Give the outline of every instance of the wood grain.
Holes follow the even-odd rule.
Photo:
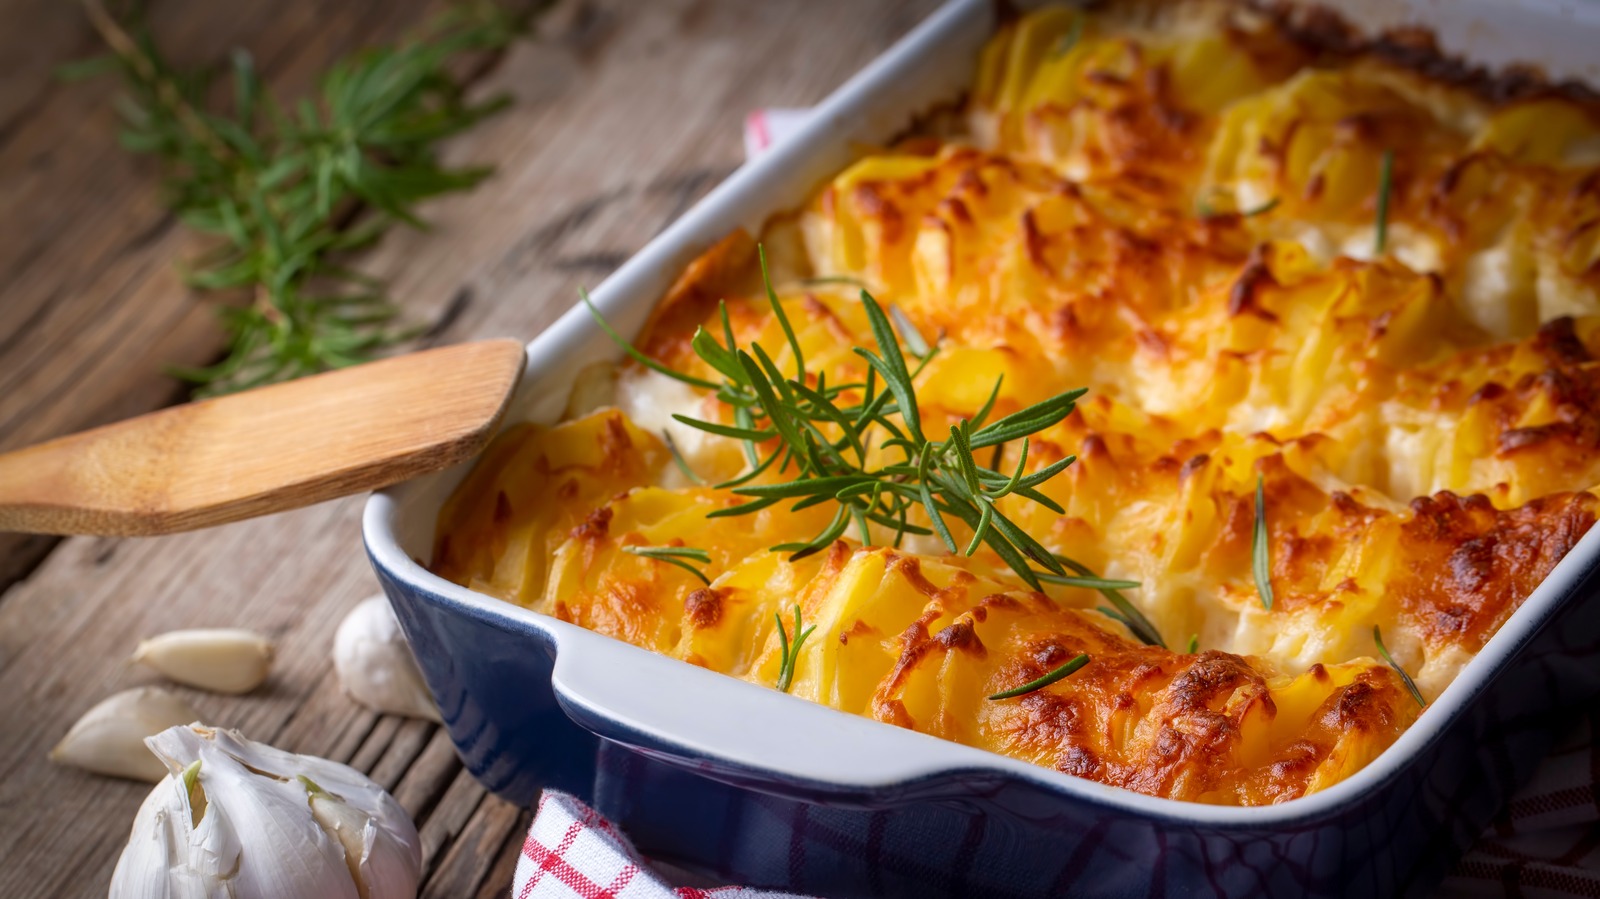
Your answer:
[[[427,350],[235,394],[180,405],[0,455],[0,530],[52,534],[152,536],[214,526],[377,489],[460,463],[481,451],[505,409],[524,365],[522,342],[498,338]]]
[[[211,308],[184,290],[174,263],[199,252],[203,244],[177,227],[161,206],[153,161],[127,153],[117,144],[112,82],[63,83],[51,74],[63,62],[98,54],[102,47],[76,3],[59,0],[3,0],[0,11],[0,152],[0,452],[125,418],[179,401],[185,390],[163,372],[168,365],[197,366],[213,362],[224,345]],[[446,5],[443,0],[376,0],[212,3],[157,0],[144,5],[151,32],[175,64],[192,67],[220,65],[236,45],[252,52],[266,80],[285,97],[302,94],[331,59],[365,44],[395,39]],[[26,572],[56,543],[51,539],[0,534],[0,591]]]
[[[429,856],[423,896],[505,896],[528,814],[488,795],[462,769],[446,737],[431,725],[372,715],[341,695],[328,656],[342,614],[376,588],[359,548],[359,499],[348,499],[213,530],[160,538],[72,538],[62,542],[0,604],[0,897],[102,896],[145,787],[52,767],[44,754],[77,716],[110,691],[154,679],[124,663],[140,637],[183,626],[250,626],[278,642],[276,669],[264,688],[240,698],[178,689],[212,722],[291,750],[347,761],[380,777],[418,821]],[[578,285],[593,285],[741,163],[741,119],[753,107],[813,104],[931,11],[935,0],[772,2],[673,0],[651,3],[568,0],[547,16],[538,39],[519,45],[481,78],[476,91],[513,93],[516,105],[448,146],[449,162],[495,162],[499,173],[481,189],[428,207],[431,233],[395,232],[360,261],[360,268],[391,280],[395,296],[434,343],[510,335],[531,338],[573,303]],[[0,217],[0,450],[148,411],[179,397],[162,364],[209,362],[220,346],[207,309],[180,290],[171,262],[198,247],[160,211],[151,169],[116,146],[106,84],[60,86],[48,78],[52,65],[92,51],[94,42],[74,5],[46,0],[0,0]],[[249,46],[275,86],[293,94],[328,57],[358,43],[386,39],[417,23],[439,4],[420,0],[352,0],[348,2],[151,0],[152,28],[172,54],[193,61],[219,60],[231,44]],[[0,571],[17,555],[0,544]]]

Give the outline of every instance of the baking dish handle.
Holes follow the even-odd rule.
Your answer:
[[[914,800],[971,795],[975,780],[997,779],[1008,761],[967,747],[882,724],[700,668],[574,627],[563,636],[552,679],[558,701],[574,721],[599,736],[717,780],[785,797],[879,808]]]

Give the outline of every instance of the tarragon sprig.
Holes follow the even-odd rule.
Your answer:
[[[722,340],[700,327],[691,338],[691,349],[721,380],[680,373],[641,352],[608,325],[584,292],[583,300],[599,325],[629,356],[653,371],[713,394],[732,410],[732,424],[674,415],[680,424],[742,442],[748,465],[745,474],[713,486],[746,498],[746,502],[710,513],[712,517],[737,516],[792,501],[791,511],[832,503],[833,518],[810,539],[772,547],[799,559],[824,549],[853,526],[863,544],[873,544],[873,524],[890,531],[895,547],[908,535],[937,535],[950,552],[970,555],[986,545],[1031,588],[1042,591],[1046,582],[1101,591],[1141,640],[1160,644],[1155,628],[1117,591],[1138,587],[1138,582],[1100,578],[1083,565],[1053,554],[998,508],[1000,499],[1017,496],[1064,515],[1064,509],[1037,488],[1075,462],[1070,455],[1028,474],[1030,437],[1068,417],[1085,390],[1069,390],[990,422],[1002,383],[998,378],[985,404],[971,417],[949,427],[947,437],[931,439],[919,410],[913,381],[940,349],[919,336],[904,315],[896,316],[903,336],[897,337],[894,321],[865,288],[859,293],[876,348],[855,347],[869,369],[861,382],[829,384],[823,372],[808,373],[803,349],[770,281],[764,250],[759,251],[765,294],[792,357],[793,377],[783,373],[766,348],[757,343],[741,346],[735,337],[725,302],[720,308]],[[1010,472],[978,464],[975,452],[1020,442],[1019,460]],[[948,519],[964,522],[973,534],[964,546],[957,544]],[[755,485],[754,479],[770,470],[786,479]],[[927,528],[910,520],[918,510],[929,520]],[[901,340],[913,351],[914,368],[901,348]]]

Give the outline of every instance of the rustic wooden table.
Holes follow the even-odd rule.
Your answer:
[[[105,694],[158,679],[125,663],[139,637],[181,627],[233,625],[255,628],[277,640],[278,660],[269,684],[244,698],[181,690],[209,720],[287,749],[349,762],[392,791],[421,827],[427,897],[501,896],[508,888],[529,813],[487,794],[461,767],[447,737],[433,725],[371,714],[342,696],[329,657],[334,628],[351,605],[377,589],[359,547],[359,498],[200,533],[146,540],[0,538],[0,897],[103,896],[134,812],[149,787],[51,766],[45,755],[76,717]],[[751,107],[812,104],[928,14],[935,0],[741,2],[737,0],[566,0],[544,17],[538,34],[476,74],[475,90],[511,92],[515,106],[449,145],[450,160],[496,163],[499,174],[477,191],[431,205],[432,233],[396,232],[364,257],[361,268],[391,280],[394,294],[435,343],[506,334],[530,339],[573,302],[578,285],[594,285],[741,162],[741,117]],[[0,0],[0,262],[0,451],[180,401],[184,392],[161,367],[210,362],[222,346],[211,309],[181,288],[173,264],[201,246],[159,206],[154,166],[117,146],[110,82],[62,85],[51,78],[54,66],[99,50],[80,8],[58,0]],[[147,5],[153,33],[174,59],[191,64],[222,60],[231,46],[249,47],[279,95],[298,95],[329,60],[351,48],[401,35],[441,7],[441,0],[232,0],[153,0]]]

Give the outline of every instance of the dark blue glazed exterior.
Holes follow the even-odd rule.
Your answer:
[[[409,637],[465,764],[486,786],[514,802],[530,804],[543,786],[573,792],[621,824],[645,853],[735,881],[829,896],[1372,896],[1425,894],[1537,764],[1563,720],[1561,712],[1600,696],[1600,613],[1584,601],[1597,585],[1594,566],[1585,571],[1540,630],[1424,749],[1377,787],[1313,816],[1276,817],[1270,827],[1196,825],[1176,802],[1169,816],[1133,814],[1063,792],[1049,783],[966,770],[870,792],[840,790],[731,766],[709,757],[687,758],[643,733],[619,733],[614,721],[559,696],[551,684],[556,640],[537,626],[472,607],[408,581],[374,559],[374,565]],[[624,742],[601,741],[588,727],[619,736]]]

